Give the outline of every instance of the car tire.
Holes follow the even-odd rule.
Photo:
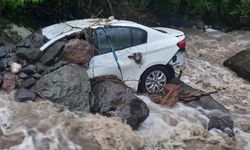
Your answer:
[[[167,83],[174,78],[175,72],[174,74],[174,70],[171,66],[167,65],[168,66],[154,66],[147,69],[142,75],[140,79],[139,86],[139,91],[143,93],[159,93],[164,92],[162,87]]]

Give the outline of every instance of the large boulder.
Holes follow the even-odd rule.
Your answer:
[[[235,72],[241,77],[249,81],[250,81],[250,64],[249,66],[250,62],[250,49],[246,49],[246,50],[240,52],[234,56],[231,57],[224,62],[223,65],[230,68],[231,70]]]
[[[91,101],[91,108],[92,112],[96,112],[107,116],[115,116],[120,118],[128,124],[134,129],[138,128],[139,125],[148,117],[149,113],[149,109],[145,103],[140,99],[136,96],[134,94],[128,87],[123,84],[111,81],[112,80],[106,80],[101,82],[100,82],[93,85],[92,90],[93,94],[95,95],[93,99]]]
[[[89,94],[91,90],[89,79],[84,67],[77,65],[73,64],[69,64],[62,67],[61,68],[41,77],[36,83],[34,87],[34,89],[38,95],[51,101],[57,103],[64,105],[67,108],[72,111],[81,113],[85,112],[89,112],[90,108],[89,103]]]
[[[94,49],[89,42],[86,41],[81,39],[72,39],[66,43],[64,48],[63,51],[63,55],[66,60],[72,63],[79,64],[85,64],[89,62],[92,57],[94,53]]]
[[[54,45],[47,49],[43,56],[40,59],[40,61],[45,65],[53,65],[51,64],[55,63],[55,58],[60,55],[61,52],[63,47],[64,47],[65,41],[58,41],[60,42],[56,42]]]

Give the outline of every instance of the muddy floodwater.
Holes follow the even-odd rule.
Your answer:
[[[216,90],[219,92],[210,96],[225,106],[229,111],[234,121],[235,128],[234,130],[236,134],[234,138],[230,138],[223,133],[217,130],[210,130],[208,133],[204,128],[208,122],[208,118],[202,115],[194,109],[178,104],[174,109],[166,109],[147,101],[151,111],[149,118],[144,123],[141,129],[138,133],[147,141],[147,149],[195,149],[199,150],[214,149],[225,149],[250,150],[250,83],[242,79],[229,69],[223,66],[223,62],[228,58],[245,49],[250,47],[250,31],[235,31],[228,33],[223,33],[218,31],[212,32],[204,32],[193,29],[184,29],[187,39],[186,59],[181,80],[192,87],[206,91],[212,91]]]
[[[23,150],[70,149],[74,150],[87,149],[97,149],[101,147],[104,149],[121,149],[172,150],[192,150],[206,150],[210,149],[221,150],[250,150],[250,83],[240,78],[233,72],[222,65],[226,59],[245,49],[250,47],[250,31],[234,31],[229,33],[215,32],[204,32],[194,29],[184,29],[187,41],[186,57],[185,64],[182,68],[183,72],[181,80],[192,87],[206,91],[213,91],[217,89],[218,93],[210,95],[216,100],[222,104],[228,109],[235,124],[235,137],[230,137],[220,131],[215,129],[207,131],[207,128],[209,119],[200,112],[215,113],[217,112],[205,110],[202,108],[195,109],[179,103],[173,108],[166,108],[154,103],[146,96],[138,95],[144,102],[148,104],[150,111],[149,117],[142,123],[138,130],[132,131],[128,125],[123,125],[117,120],[92,115],[81,118],[47,101],[38,102],[18,103],[13,100],[12,94],[0,93],[0,149]]]

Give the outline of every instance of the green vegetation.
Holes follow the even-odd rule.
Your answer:
[[[14,43],[16,44],[21,41],[22,37],[21,39],[21,35],[20,37],[17,32],[10,30],[11,26],[10,22],[9,22],[5,20],[0,19],[0,41],[3,41],[9,43]]]
[[[206,24],[223,25],[235,28],[246,27],[250,27],[250,0],[1,0],[0,5],[0,15],[13,21],[25,25],[32,25],[38,27],[66,20],[90,17],[106,17],[113,15],[117,18],[139,20],[141,20],[137,18],[149,15],[158,17],[160,22],[177,25],[189,25],[191,21],[203,20]]]

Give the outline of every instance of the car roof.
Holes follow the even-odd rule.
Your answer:
[[[40,49],[42,51],[49,47],[50,45],[59,40],[65,37],[66,36],[74,34],[72,33],[77,33],[87,28],[93,28],[93,29],[107,25],[116,26],[121,26],[136,27],[140,27],[145,28],[146,26],[141,25],[137,23],[131,21],[123,20],[112,19],[108,18],[108,19],[97,18],[95,19],[90,19],[74,20],[60,23],[49,26],[46,27],[42,29],[42,33],[45,37],[49,39],[49,41],[43,45]]]
[[[98,19],[88,19],[74,20],[60,23],[49,26],[46,27],[42,29],[42,34],[48,38],[50,40],[60,35],[67,33],[72,33],[80,31],[83,29],[89,28],[93,28],[93,29],[104,26],[104,25],[119,26],[139,27],[143,26],[139,24],[134,22],[125,20],[121,20],[113,19],[113,20],[97,18]]]

